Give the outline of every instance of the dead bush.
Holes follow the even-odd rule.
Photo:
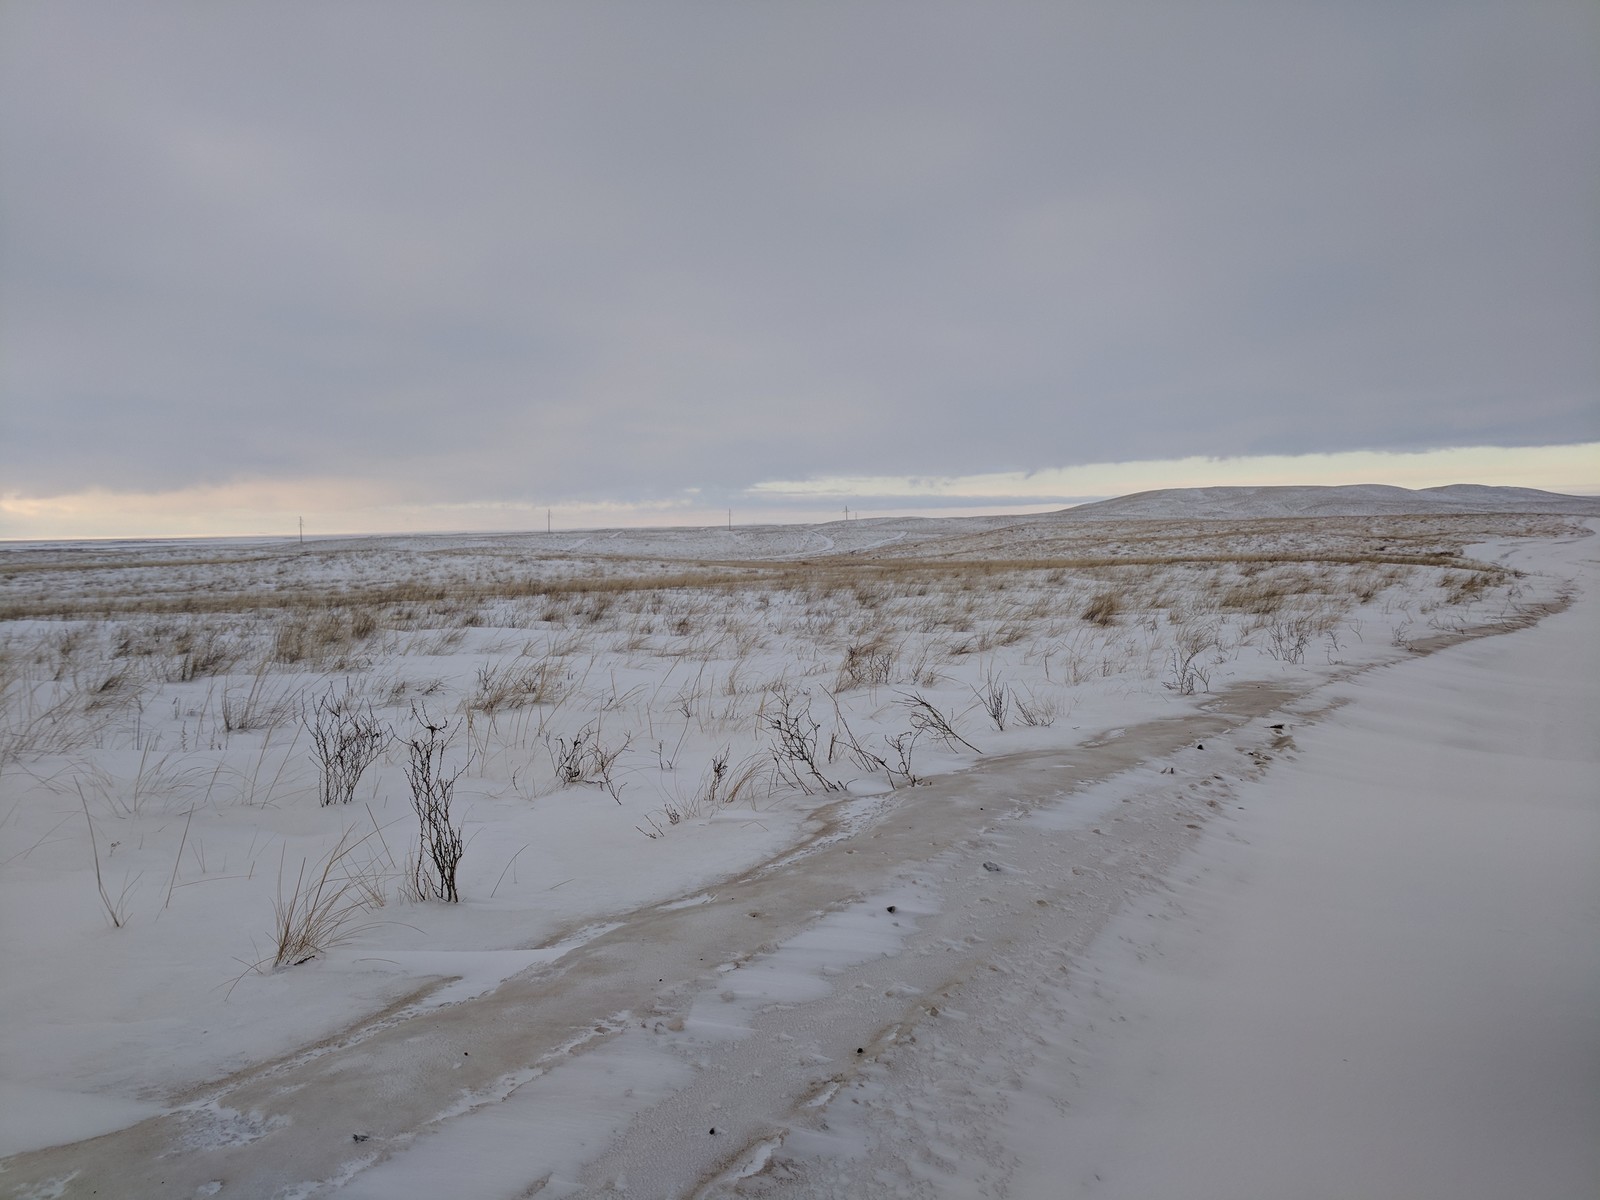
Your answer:
[[[419,846],[409,865],[411,885],[417,898],[459,902],[457,871],[465,846],[462,828],[455,822],[451,809],[455,785],[466,768],[466,763],[448,771],[444,762],[454,732],[449,723],[431,721],[424,708],[413,707],[413,719],[417,728],[407,741],[409,760],[406,773],[419,826]]]
[[[602,787],[620,804],[621,785],[616,778],[616,763],[631,745],[631,736],[609,746],[603,739],[600,722],[595,720],[582,727],[569,739],[559,736],[547,743],[557,783],[563,787],[581,784],[592,784]]]
[[[771,754],[779,779],[810,795],[816,787],[825,792],[842,791],[842,785],[828,778],[822,771],[818,760],[821,726],[811,716],[809,694],[778,685],[772,689],[770,698],[760,714],[760,724],[771,736]]]
[[[323,806],[351,803],[362,773],[383,753],[393,735],[391,729],[377,718],[370,703],[362,701],[353,688],[347,687],[343,695],[336,695],[332,688],[301,710],[301,721],[312,739],[313,755],[319,770],[319,798]]]

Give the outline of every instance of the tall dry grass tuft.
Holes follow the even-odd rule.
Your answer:
[[[299,965],[358,935],[371,924],[360,919],[368,912],[384,905],[387,876],[393,872],[393,864],[376,855],[361,861],[356,853],[376,835],[377,829],[357,839],[353,826],[315,866],[302,858],[291,889],[285,890],[285,854],[280,855],[277,895],[274,905],[272,968]]]
[[[501,711],[531,706],[561,703],[571,691],[572,684],[563,661],[551,655],[530,662],[520,661],[482,664],[477,671],[475,689],[465,704],[467,708],[492,716]]]
[[[1123,609],[1123,596],[1118,590],[1103,590],[1095,595],[1081,612],[1082,619],[1103,627],[1112,626]]]
[[[224,729],[230,733],[272,729],[285,722],[297,711],[300,696],[287,688],[272,685],[268,673],[268,663],[264,661],[253,674],[247,687],[241,691],[224,686],[220,701],[220,715]]]

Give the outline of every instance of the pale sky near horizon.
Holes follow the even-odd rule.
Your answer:
[[[485,3],[7,0],[0,7],[0,538],[267,532],[450,529],[601,525],[821,519],[840,513],[1039,508],[1154,487],[1238,483],[1503,483],[1600,494],[1600,6],[1583,0],[1356,2],[1060,3]]]

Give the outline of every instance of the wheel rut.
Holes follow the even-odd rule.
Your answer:
[[[159,1116],[95,1139],[15,1156],[4,1163],[7,1194],[270,1197],[381,1194],[386,1173],[426,1162],[429,1141],[470,1128],[477,1114],[560,1089],[561,1072],[608,1054],[624,1072],[642,1063],[671,1064],[656,1092],[642,1085],[614,1106],[613,1136],[556,1170],[541,1162],[538,1141],[505,1147],[504,1194],[689,1195],[757,1174],[812,1104],[943,1012],[940,998],[978,973],[996,970],[1000,950],[1034,943],[1067,963],[1129,896],[1154,887],[1219,803],[1205,788],[1261,773],[1284,740],[1263,721],[1316,689],[1242,683],[1177,716],[1106,732],[1070,748],[982,759],[963,772],[894,793],[867,819],[849,798],[824,807],[809,841],[720,884],[703,903],[655,906],[618,916],[607,932],[473,1000],[423,1010],[416,1003],[431,987],[336,1037],[190,1092]],[[1096,785],[1165,759],[1184,766],[1150,778],[1109,803],[1095,797]],[[806,946],[806,934],[833,921],[833,950]]]

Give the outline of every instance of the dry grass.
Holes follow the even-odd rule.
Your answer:
[[[564,661],[552,655],[533,660],[489,663],[479,666],[474,690],[466,702],[467,709],[492,716],[500,712],[538,705],[558,705],[571,693],[575,685]]]
[[[1129,672],[1185,688],[1207,664],[1177,644],[1188,627],[1214,624],[1219,636],[1294,663],[1358,604],[1413,605],[1435,626],[1468,619],[1449,610],[1512,601],[1510,574],[1461,556],[1469,540],[1513,531],[1517,521],[1481,520],[1138,522],[1041,528],[1029,543],[975,535],[797,560],[608,558],[457,546],[422,552],[327,548],[304,554],[59,554],[19,552],[0,565],[0,617],[50,618],[49,626],[20,627],[0,644],[0,763],[139,742],[139,717],[154,696],[182,695],[215,749],[232,734],[275,730],[295,713],[299,696],[324,691],[334,673],[360,676],[382,660],[385,679],[365,685],[379,708],[427,695],[465,718],[478,770],[524,771],[535,739],[559,749],[602,715],[619,736],[643,729],[663,759],[670,736],[758,737],[772,702],[753,656],[782,660],[782,687],[844,693],[894,686],[919,694],[1003,669],[1013,682],[994,692],[989,718],[1004,729],[1053,721],[1054,691]],[[422,664],[419,658],[471,655],[477,672],[464,682],[458,664]],[[216,679],[203,701],[182,687]]]
[[[274,907],[272,968],[300,965],[359,934],[369,923],[362,918],[385,903],[387,882],[395,868],[383,855],[370,855],[364,859],[357,853],[379,834],[375,824],[373,831],[357,838],[355,828],[346,831],[332,849],[314,865],[302,858],[291,887],[285,889],[285,856],[280,856],[277,896]]]
[[[887,636],[880,632],[864,640],[848,645],[837,673],[834,690],[842,691],[891,683],[898,657],[896,649]]]
[[[1119,613],[1123,611],[1125,602],[1121,593],[1113,590],[1104,590],[1095,595],[1080,613],[1082,619],[1103,627],[1114,624]]]
[[[730,747],[722,747],[703,771],[697,786],[691,789],[675,788],[671,797],[664,801],[659,813],[668,828],[687,820],[697,819],[743,802],[753,804],[759,796],[771,793],[772,762],[763,755],[752,755],[733,763]],[[662,830],[661,823],[651,820],[654,832],[643,830],[648,836],[657,836]]]
[[[1438,630],[1496,621],[1526,602],[1512,574],[1459,553],[1484,523],[1220,523],[1208,530],[1191,523],[1069,531],[1028,546],[975,537],[940,554],[920,548],[783,561],[583,560],[561,556],[336,552],[158,560],[97,554],[95,562],[0,570],[0,614],[44,619],[0,623],[0,761],[7,783],[78,795],[98,869],[114,819],[118,838],[170,835],[159,869],[171,903],[187,852],[210,882],[198,834],[219,805],[315,804],[318,761],[314,733],[293,720],[301,700],[340,689],[375,728],[425,702],[441,716],[413,739],[410,775],[419,833],[405,864],[358,833],[332,828],[292,873],[280,854],[271,944],[257,969],[296,965],[360,934],[391,889],[417,897],[457,899],[454,872],[466,841],[448,806],[458,776],[476,821],[539,822],[542,804],[525,804],[571,783],[605,788],[621,807],[619,821],[653,837],[780,789],[831,794],[867,774],[896,788],[918,784],[931,759],[1018,747],[1092,695],[1207,691],[1213,669],[1234,679],[1275,677],[1362,640],[1364,661]],[[100,901],[113,925],[126,922],[138,879],[117,860],[121,891],[99,876]],[[358,777],[377,790],[396,783],[392,760],[322,794],[347,801]],[[443,764],[449,730],[464,730],[458,766]],[[238,812],[222,818],[269,825],[287,814]],[[270,871],[256,878],[262,910],[271,896]]]
[[[1566,522],[1523,518],[1391,518],[1373,521],[1135,522],[1110,525],[1083,523],[1036,540],[1037,553],[1025,558],[996,556],[992,537],[947,538],[932,555],[927,545],[782,562],[709,559],[694,563],[636,558],[582,561],[553,553],[513,568],[489,553],[474,561],[470,548],[453,548],[448,568],[432,578],[417,574],[417,565],[440,568],[442,555],[414,565],[405,579],[383,578],[391,560],[353,551],[316,555],[147,558],[103,553],[84,563],[46,552],[17,552],[0,565],[0,619],[271,613],[291,614],[276,651],[292,663],[368,638],[380,628],[406,629],[429,613],[441,624],[486,622],[497,602],[533,601],[533,619],[573,627],[604,625],[620,599],[633,594],[804,590],[814,598],[842,599],[867,612],[925,586],[983,586],[1014,572],[1034,574],[1047,586],[1053,576],[1183,565],[1257,564],[1451,566],[1473,570],[1492,569],[1460,559],[1460,546],[1509,531],[1555,533]],[[335,584],[303,578],[336,563],[348,564]],[[1327,547],[1307,550],[1306,529],[1315,529]]]

